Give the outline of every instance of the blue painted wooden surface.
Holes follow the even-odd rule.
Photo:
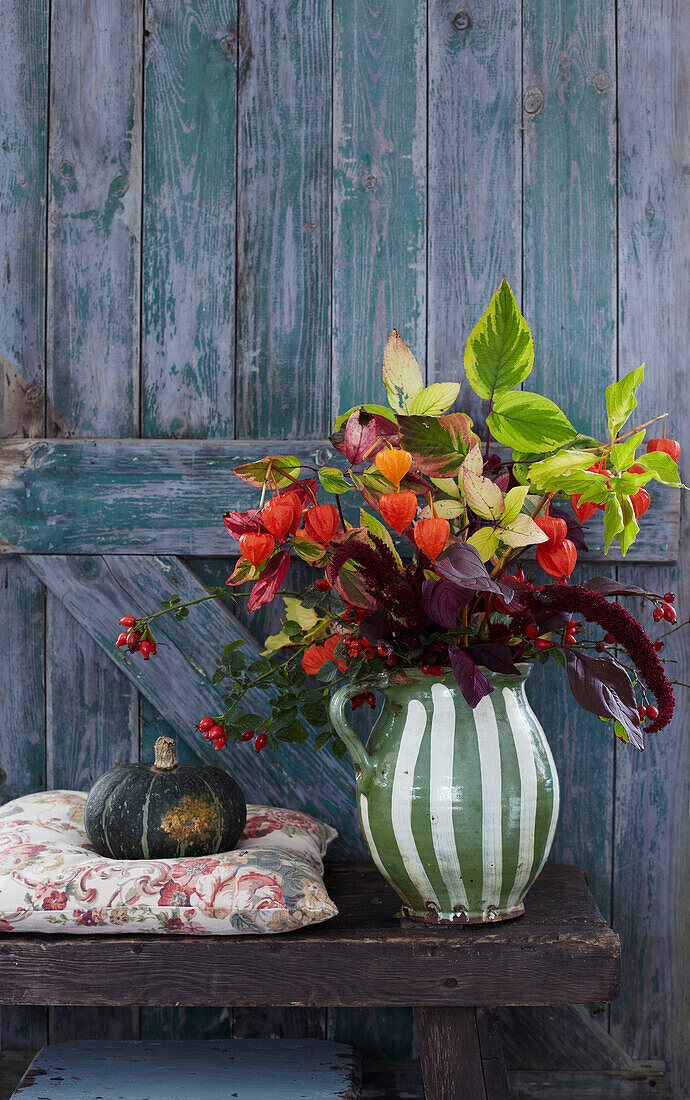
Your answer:
[[[224,1095],[246,1100],[326,1100],[347,1095],[355,1100],[360,1096],[358,1063],[352,1048],[325,1041],[236,1040],[134,1041],[109,1042],[91,1041],[52,1044],[40,1050],[13,1096],[28,1100],[141,1100],[219,1100]]]
[[[0,519],[0,537],[29,552],[125,556],[130,580],[141,591],[156,553],[187,554],[196,577],[217,584],[231,546],[219,524],[207,535],[209,516],[235,502],[227,473],[230,455],[273,438],[281,449],[310,452],[329,432],[329,411],[376,393],[383,340],[394,325],[408,338],[429,378],[458,377],[466,336],[503,272],[508,275],[534,331],[538,358],[529,383],[560,402],[579,425],[598,427],[603,411],[589,399],[614,378],[647,360],[643,412],[671,410],[673,434],[687,443],[688,132],[688,31],[682,0],[478,0],[464,8],[447,0],[185,0],[4,1],[0,6],[0,436],[16,439],[0,456],[0,481],[12,502]],[[531,694],[553,739],[566,797],[555,851],[588,869],[599,903],[623,934],[625,980],[608,1025],[633,1058],[666,1058],[676,1099],[690,1091],[690,936],[687,706],[642,757],[606,741],[599,724],[573,709],[562,681],[535,683]],[[0,597],[8,656],[0,667],[0,792],[4,799],[56,782],[84,787],[113,760],[148,752],[153,732],[168,720],[191,727],[180,692],[157,709],[124,678],[92,635],[102,610],[64,565],[62,600],[54,561],[47,591],[27,564],[11,554],[2,563]],[[103,1014],[31,1009],[2,1012],[3,1046],[34,1048],[52,1037],[310,1035],[346,1037],[371,1054],[413,1055],[410,1016],[282,1009],[233,1011],[155,1008]],[[618,574],[681,592],[690,564],[686,542],[675,564],[679,514],[666,496],[641,551]],[[120,450],[99,443],[107,483],[90,493],[109,520],[104,530],[58,447],[86,448],[91,436],[117,438]],[[335,771],[326,787],[348,850],[360,845],[348,782],[337,788]],[[46,436],[56,471],[36,519],[33,440]],[[282,781],[298,802],[310,797],[296,752]],[[243,623],[257,636],[273,624],[263,612]],[[576,1046],[583,1041],[574,1013],[564,1025]],[[155,447],[190,447],[163,461]],[[678,646],[676,679],[689,680]],[[73,538],[74,519],[83,518],[82,544]],[[170,493],[177,477],[193,493]],[[83,631],[68,604],[91,622]],[[213,467],[215,446],[228,461]],[[193,507],[210,514],[194,525]]]

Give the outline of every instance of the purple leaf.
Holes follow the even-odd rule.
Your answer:
[[[467,650],[452,644],[448,649],[451,666],[456,680],[468,705],[474,709],[483,697],[494,691],[488,680],[475,664]]]
[[[361,620],[359,624],[359,630],[361,634],[370,644],[376,646],[380,641],[387,642],[392,641],[392,637],[388,617],[385,611],[381,610],[374,610],[367,613]]]
[[[631,743],[640,749],[644,748],[636,701],[631,681],[626,671],[611,656],[596,656],[566,647],[564,652],[569,683],[573,696],[582,708],[602,718],[618,720],[627,732]]]
[[[345,456],[351,465],[359,465],[366,462],[372,462],[376,454],[385,445],[383,441],[387,439],[393,444],[399,438],[397,425],[383,416],[369,414],[363,409],[358,409],[351,414],[343,427],[330,437],[333,446]]]
[[[439,625],[447,629],[452,629],[456,627],[459,613],[474,595],[474,589],[466,589],[452,588],[441,580],[427,580],[422,583],[422,605],[429,618]]]
[[[253,587],[247,607],[250,612],[271,601],[278,591],[287,573],[290,558],[288,550],[277,553],[271,558]]]
[[[502,596],[506,604],[512,603],[514,592],[511,587],[491,579],[487,570],[478,552],[473,546],[460,541],[450,545],[436,560],[435,565],[436,570],[448,583],[454,589],[464,591],[468,589],[478,592],[490,591]]]
[[[654,596],[659,599],[663,599],[662,595],[656,593],[652,593],[636,585],[623,583],[617,581],[606,577],[597,577],[583,583],[582,586],[604,597],[613,596],[636,595],[649,595]]]
[[[513,652],[506,643],[484,642],[469,646],[470,655],[477,665],[482,665],[493,672],[519,676],[521,671],[515,666]]]

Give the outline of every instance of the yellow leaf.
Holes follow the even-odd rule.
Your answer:
[[[472,511],[483,518],[498,522],[503,514],[503,495],[499,487],[490,480],[463,468],[461,472],[461,484],[464,495]]]
[[[429,479],[436,488],[447,495],[456,499],[460,499],[460,493],[457,482],[452,478],[431,477]]]
[[[475,474],[481,475],[483,471],[483,460],[481,446],[478,440],[470,448],[462,463],[462,469],[466,469]]]
[[[297,622],[302,627],[304,631],[308,631],[318,623],[319,618],[314,609],[304,608],[297,597],[283,597],[285,608],[285,619]]]
[[[463,502],[452,500],[440,500],[434,502],[433,512],[436,517],[448,520],[454,519],[462,515],[465,510]],[[431,518],[431,508],[427,505],[420,513],[419,518]]]
[[[394,329],[388,339],[383,354],[383,379],[391,408],[400,413],[409,413],[412,401],[425,388],[419,366],[408,346]]]
[[[520,485],[514,487],[507,492],[504,501],[504,509],[502,517],[502,525],[509,525],[522,510],[528,489],[528,485]]]
[[[528,515],[521,513],[514,518],[511,523],[500,529],[501,541],[507,546],[513,548],[531,545],[548,541],[548,537]]]
[[[497,551],[499,544],[499,538],[494,528],[490,527],[482,527],[473,533],[467,541],[469,545],[473,545],[479,553],[484,562],[488,561]]]
[[[457,398],[460,391],[460,383],[433,383],[415,396],[410,406],[410,414],[420,415],[440,416],[450,408]]]

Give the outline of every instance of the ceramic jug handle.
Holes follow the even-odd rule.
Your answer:
[[[370,689],[374,689],[380,686],[376,681],[367,682],[361,681],[355,684],[344,684],[332,694],[329,704],[329,715],[331,723],[337,734],[344,743],[353,762],[357,773],[361,778],[362,787],[366,790],[372,777],[372,768],[370,758],[356,733],[350,725],[345,716],[345,704],[353,697]]]

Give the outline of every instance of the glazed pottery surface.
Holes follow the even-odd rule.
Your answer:
[[[519,916],[524,910],[523,899],[549,854],[558,817],[560,785],[547,739],[525,696],[525,682],[532,666],[520,665],[520,677],[486,672],[494,690],[471,710],[451,672],[441,676],[426,676],[419,670],[401,670],[374,678],[366,685],[346,685],[335,691],[330,704],[331,721],[355,762],[360,823],[372,860],[401,897],[405,916],[430,922],[481,923]],[[344,716],[347,700],[367,688],[381,692],[385,701],[365,749]]]

